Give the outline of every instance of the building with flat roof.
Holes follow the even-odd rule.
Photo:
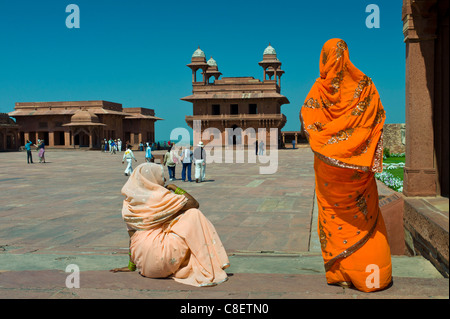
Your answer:
[[[195,135],[194,121],[201,125],[202,141],[206,144],[217,138],[212,136],[208,140],[203,133],[207,128],[217,128],[221,133],[222,145],[239,144],[247,145],[251,143],[246,135],[235,134],[229,135],[227,128],[232,129],[235,133],[239,127],[244,132],[251,127],[255,130],[257,139],[266,139],[266,145],[270,146],[270,129],[275,128],[278,133],[277,144],[280,145],[281,130],[286,122],[286,117],[281,112],[281,105],[289,104],[289,100],[284,96],[280,94],[281,82],[281,76],[285,73],[281,69],[281,63],[278,59],[274,48],[270,45],[263,52],[263,60],[258,64],[263,68],[264,76],[262,81],[249,76],[239,77],[223,77],[219,79],[222,74],[219,72],[217,62],[212,58],[206,61],[205,54],[199,47],[192,56],[191,63],[187,65],[192,71],[192,94],[181,99],[193,103],[193,115],[186,116],[185,120],[189,126],[194,128]],[[266,131],[264,136],[258,135],[258,128]]]
[[[17,150],[19,145],[18,144],[17,138],[19,130],[19,126],[15,123],[13,119],[9,117],[7,113],[0,113],[0,151],[4,151]]]
[[[103,139],[120,139],[125,143],[127,142],[136,147],[141,142],[155,142],[155,136],[154,123],[162,118],[156,117],[153,109],[143,108],[123,108],[122,104],[100,100],[95,101],[75,101],[53,102],[19,102],[15,104],[15,110],[8,115],[14,118],[19,128],[17,139],[20,145],[24,145],[26,139],[36,143],[38,139],[43,139],[48,147],[63,148],[77,148],[82,147],[99,148]]]

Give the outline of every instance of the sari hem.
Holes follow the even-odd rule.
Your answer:
[[[377,225],[378,219],[378,217],[380,213],[378,210],[378,214],[373,226],[372,227],[366,235],[356,243],[338,255],[328,261],[324,264],[326,272],[327,271],[329,271],[335,262],[340,259],[345,258],[349,256],[355,252],[365,244],[372,235]]]

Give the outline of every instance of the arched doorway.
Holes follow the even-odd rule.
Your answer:
[[[243,142],[241,141],[242,137],[242,130],[238,125],[234,124],[231,128],[231,134],[228,135],[228,144],[231,145],[236,146],[234,145],[239,145]]]

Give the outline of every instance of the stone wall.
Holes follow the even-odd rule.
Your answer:
[[[403,123],[399,124],[384,124],[383,136],[384,140],[383,141],[383,147],[389,149],[391,153],[405,153],[406,148],[405,137],[406,128],[406,124]]]

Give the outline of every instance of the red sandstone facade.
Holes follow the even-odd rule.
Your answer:
[[[402,12],[404,40],[406,44],[406,158],[404,180],[404,194],[408,196],[433,196],[440,195],[448,197],[449,193],[449,89],[449,0],[403,0],[403,7]]]
[[[18,149],[19,143],[17,139],[19,130],[19,126],[5,113],[0,113],[0,151],[9,151],[14,150],[14,151]]]
[[[123,143],[128,142],[136,147],[140,142],[155,142],[154,122],[161,119],[155,116],[154,110],[143,108],[122,108],[121,104],[105,101],[66,101],[64,102],[44,102],[16,103],[15,110],[8,115],[16,119],[16,124],[20,127],[17,138],[20,145],[24,145],[26,139],[36,143],[37,139],[44,139],[48,147],[63,148],[76,148],[80,147],[99,148],[103,139],[121,139]]]
[[[233,129],[241,128],[244,132],[250,128],[254,129],[257,139],[266,139],[266,145],[270,146],[270,129],[274,128],[278,131],[277,145],[281,138],[281,128],[286,124],[286,117],[281,112],[281,105],[289,103],[288,99],[280,93],[282,71],[280,62],[277,58],[275,50],[269,45],[264,52],[263,60],[259,63],[265,72],[263,81],[250,77],[224,77],[220,79],[221,74],[218,70],[216,61],[212,59],[206,61],[205,54],[200,48],[193,53],[191,63],[187,65],[192,71],[192,84],[193,88],[192,95],[182,98],[182,100],[193,103],[193,115],[185,117],[186,121],[190,127],[194,127],[194,121],[201,125],[201,133],[210,128],[217,128],[221,133],[222,145],[241,143],[245,145],[250,143],[247,135],[229,137],[226,128]],[[258,136],[258,128],[263,128],[267,131],[265,136]],[[202,141],[206,144],[215,138],[211,136],[209,140],[203,134]],[[199,72],[202,77],[200,81],[198,77]]]

